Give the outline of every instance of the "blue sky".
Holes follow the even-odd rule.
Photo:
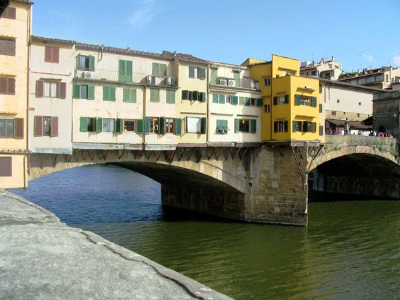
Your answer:
[[[272,53],[293,58],[303,61],[318,61],[322,58],[329,59],[334,56],[336,61],[341,62],[345,71],[350,71],[368,67],[395,66],[400,67],[400,0],[262,0],[134,0],[35,0],[33,7],[33,34],[39,36],[64,39],[87,43],[159,53],[165,50],[190,54],[206,60],[235,64],[240,64],[249,57],[270,61]]]

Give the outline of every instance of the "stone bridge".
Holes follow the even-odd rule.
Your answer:
[[[164,206],[199,212],[247,222],[277,224],[306,225],[308,217],[308,186],[310,173],[310,182],[316,190],[329,192],[336,187],[347,193],[353,191],[346,182],[354,179],[358,173],[357,188],[363,183],[370,186],[371,182],[365,181],[363,175],[368,164],[373,163],[374,172],[387,175],[391,173],[390,180],[384,183],[399,185],[399,166],[396,161],[397,155],[397,145],[395,139],[348,136],[334,136],[326,138],[326,143],[321,145],[317,142],[282,142],[222,147],[202,145],[198,147],[178,145],[176,149],[166,150],[92,150],[74,149],[73,155],[47,154],[32,153],[29,158],[28,173],[30,179],[66,169],[85,165],[111,163],[138,172],[161,183],[162,202]],[[350,176],[343,176],[342,172],[348,168],[358,170]],[[373,189],[367,192],[375,195]],[[387,197],[382,188],[382,196]],[[379,169],[386,165],[384,170]]]

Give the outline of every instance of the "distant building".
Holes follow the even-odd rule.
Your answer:
[[[322,106],[321,110],[324,115],[326,133],[330,134],[332,130],[343,129],[346,118],[350,121],[350,125],[351,133],[362,131],[368,131],[373,128],[364,124],[363,121],[373,115],[373,105],[372,101],[375,94],[385,92],[382,90],[370,87],[349,84],[336,81],[325,80],[321,79],[320,82],[320,99]]]
[[[326,79],[331,80],[337,80],[342,73],[343,73],[342,64],[334,60],[334,57],[330,60],[321,59],[318,63],[307,61],[301,62],[300,69],[300,76],[314,77]]]
[[[392,85],[400,84],[400,68],[387,67],[383,67],[372,69],[366,68],[361,71],[345,73],[342,74],[339,79],[340,82],[344,82],[356,85],[360,85],[367,86],[380,89],[384,89],[388,90],[392,89]]]
[[[400,138],[400,116],[399,118],[400,110],[400,91],[392,91],[390,92],[380,93],[376,93],[373,98],[373,127],[376,132],[392,134],[396,138]]]

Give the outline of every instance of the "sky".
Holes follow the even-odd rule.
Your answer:
[[[150,52],[160,53],[164,50],[189,54],[205,60],[239,65],[248,58],[253,58],[270,61],[273,54],[284,56],[304,61],[316,61],[334,59],[342,64],[343,70],[350,72],[365,68],[378,68],[382,66],[400,67],[400,0],[229,0],[65,0],[33,0],[32,35],[76,41],[78,42]]]

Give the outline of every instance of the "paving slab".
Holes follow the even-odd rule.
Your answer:
[[[104,239],[94,233],[76,228],[69,227],[61,222],[54,214],[28,201],[5,190],[0,189],[0,299],[232,299],[227,296],[209,288],[185,276],[158,264],[138,254]]]

